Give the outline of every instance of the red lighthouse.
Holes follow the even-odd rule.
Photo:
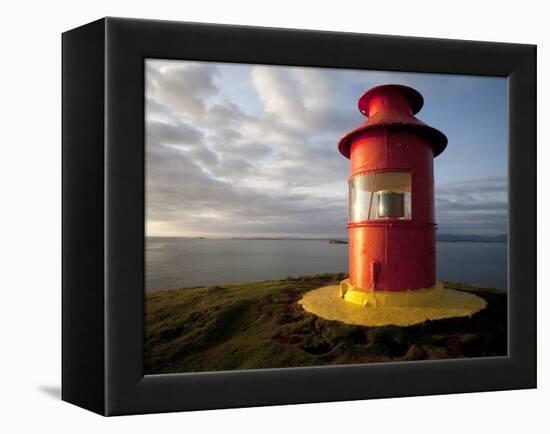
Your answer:
[[[376,304],[411,305],[410,296],[436,292],[431,290],[437,288],[435,277],[435,232],[433,159],[445,149],[447,142],[445,135],[417,119],[414,115],[423,107],[423,97],[419,92],[407,86],[390,84],[372,88],[359,98],[358,108],[368,119],[359,126],[343,136],[338,145],[339,151],[350,160],[349,195],[349,278],[342,282],[340,295],[348,301],[363,305]]]
[[[358,108],[368,119],[359,126],[343,136],[338,145],[339,151],[350,160],[349,195],[349,278],[336,285],[330,285],[308,291],[298,303],[307,311],[327,319],[361,326],[382,326],[390,324],[404,326],[445,318],[470,316],[487,306],[486,300],[475,295],[447,288],[435,280],[435,230],[433,161],[447,146],[447,138],[441,132],[423,123],[414,116],[423,106],[423,97],[415,89],[400,85],[386,85],[373,88],[359,98]]]

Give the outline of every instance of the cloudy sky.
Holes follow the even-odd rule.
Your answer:
[[[220,237],[243,236],[346,237],[348,160],[337,152],[338,139],[365,119],[357,110],[357,98],[372,86],[399,82],[413,87],[424,95],[425,105],[417,117],[445,133],[450,141],[447,149],[435,159],[436,215],[439,233],[494,235],[507,232],[507,81],[502,78],[384,72],[160,60],[146,60],[146,231],[148,236],[201,236]]]

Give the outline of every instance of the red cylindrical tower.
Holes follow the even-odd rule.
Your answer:
[[[432,288],[435,284],[435,232],[433,158],[441,153],[447,145],[447,138],[439,131],[413,117],[423,106],[423,96],[411,87],[391,84],[372,88],[359,98],[358,108],[368,119],[358,127],[344,135],[338,145],[339,151],[350,160],[349,197],[349,281],[343,282],[343,295],[349,290],[356,292],[397,292]]]

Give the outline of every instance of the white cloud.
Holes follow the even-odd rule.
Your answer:
[[[442,233],[449,232],[463,234],[497,235],[507,232],[507,181],[505,177],[491,177],[487,178],[478,178],[466,181],[444,185],[436,185],[435,197],[436,201],[436,214],[439,228]]]

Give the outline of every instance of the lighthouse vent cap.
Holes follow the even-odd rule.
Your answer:
[[[393,129],[404,128],[422,135],[432,145],[434,158],[442,153],[448,144],[447,138],[443,133],[419,120],[414,115],[422,108],[424,100],[419,92],[407,86],[395,84],[389,84],[372,88],[360,97],[358,104],[360,111],[367,117],[361,125],[343,135],[338,143],[338,149],[346,158],[350,158],[351,144],[355,137],[364,132],[380,128],[389,128]]]
[[[372,88],[361,96],[358,101],[358,108],[361,113],[368,117],[372,115],[373,107],[372,102],[381,97],[386,97],[388,101],[400,101],[407,105],[413,115],[419,112],[423,106],[424,100],[421,94],[413,88],[404,85],[394,84],[388,84]]]

